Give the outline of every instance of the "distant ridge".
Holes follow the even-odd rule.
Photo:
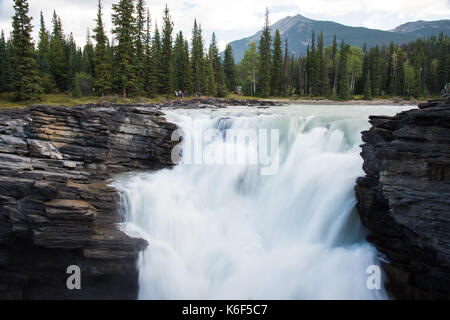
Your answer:
[[[387,44],[393,42],[398,44],[407,42],[423,37],[442,32],[448,35],[450,34],[450,20],[428,21],[420,21],[404,24],[391,31],[385,31],[360,27],[352,27],[330,21],[319,21],[307,18],[299,14],[295,16],[289,16],[280,20],[271,26],[272,34],[278,29],[283,37],[288,39],[290,54],[297,56],[306,53],[308,44],[311,44],[311,36],[313,29],[318,36],[323,31],[325,45],[331,45],[335,33],[339,43],[343,41],[348,44],[355,45],[361,47],[366,43],[369,48],[376,45]],[[254,41],[258,42],[262,33],[260,31],[250,37],[231,42],[234,52],[236,62],[239,62],[243,57],[249,43]]]

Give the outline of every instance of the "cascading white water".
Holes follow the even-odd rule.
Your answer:
[[[126,220],[125,230],[129,233],[135,232],[149,241],[149,248],[140,255],[140,299],[387,299],[385,290],[368,290],[366,283],[368,266],[380,264],[377,251],[365,241],[365,233],[355,209],[354,187],[356,178],[363,175],[362,160],[359,155],[361,141],[360,132],[368,128],[368,116],[372,114],[393,114],[412,107],[348,106],[314,106],[276,107],[262,110],[248,107],[233,107],[218,111],[206,110],[179,110],[166,112],[168,120],[177,123],[188,135],[197,129],[215,128],[223,132],[227,129],[279,129],[279,170],[274,175],[261,175],[258,165],[226,165],[191,164],[185,161],[173,169],[150,173],[141,173],[117,177],[113,184],[121,192]],[[223,146],[222,137],[218,134],[210,145],[212,154]],[[254,152],[249,143],[243,143],[235,147]]]

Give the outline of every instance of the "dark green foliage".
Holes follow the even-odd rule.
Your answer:
[[[46,30],[45,23],[42,11],[41,10],[40,21],[40,28],[38,45],[37,56],[37,62],[39,66],[39,70],[41,75],[42,76],[46,74],[51,75],[50,58],[50,33]]]
[[[136,27],[134,39],[135,41],[135,58],[134,65],[136,69],[137,81],[137,93],[142,94],[144,90],[144,85],[146,74],[145,63],[146,63],[145,40],[146,35],[145,31],[147,22],[145,8],[145,0],[137,0],[136,5]]]
[[[176,83],[175,90],[181,90],[184,92],[192,92],[192,81],[191,68],[189,54],[189,47],[187,42],[184,38],[181,31],[177,34],[176,38],[174,50],[174,59],[175,67]]]
[[[52,21],[53,25],[53,30],[50,39],[50,53],[49,51],[50,63],[51,75],[56,83],[57,87],[60,91],[65,91],[67,88],[67,82],[68,60],[70,56],[66,55],[65,41],[60,18],[57,16],[56,12],[54,12]]]
[[[192,78],[193,76],[193,88],[195,92],[203,92],[206,87],[206,73],[204,53],[204,45],[202,35],[202,29],[200,25],[197,25],[197,21],[194,19],[194,24],[192,37],[191,52]]]
[[[324,50],[324,44],[323,33],[320,34],[318,45],[318,49],[319,71],[319,89],[320,95],[324,96],[328,94],[328,89],[329,83],[327,65],[326,58]]]
[[[270,95],[271,75],[271,66],[272,62],[271,55],[271,45],[272,41],[270,32],[269,15],[269,10],[267,7],[265,17],[265,24],[262,33],[259,45],[259,56],[260,54],[258,78],[257,91],[260,97],[267,97]]]
[[[40,81],[38,65],[35,59],[35,53],[34,44],[31,37],[32,28],[31,19],[28,15],[29,7],[27,0],[14,0],[14,8],[15,12],[12,25],[13,27],[12,37],[13,53],[13,59],[14,79],[13,84],[16,100],[31,101],[39,99],[39,96],[43,91],[40,85]]]
[[[278,28],[275,33],[275,37],[274,41],[272,59],[271,82],[271,96],[280,96],[283,92],[283,76],[284,68],[283,55],[281,37]]]
[[[156,70],[154,48],[152,44],[151,31],[151,24],[150,13],[147,9],[147,15],[145,39],[145,58],[144,89],[148,97],[152,97],[157,93],[156,80]]]
[[[117,46],[115,49],[116,60],[117,66],[116,81],[121,90],[123,97],[127,97],[130,93],[135,93],[137,82],[136,68],[134,67],[135,51],[134,42],[135,26],[134,9],[133,0],[120,0],[118,4],[113,4],[113,11],[112,20],[114,27],[112,31],[117,42]]]
[[[11,72],[10,67],[11,69],[11,65],[10,60],[8,54],[7,43],[5,39],[4,31],[2,29],[0,39],[0,67],[1,65],[0,72],[0,92],[4,92],[8,91],[9,87],[9,77]]]
[[[210,57],[212,65],[213,73],[215,82],[216,94],[219,97],[224,97],[226,93],[224,78],[224,74],[223,67],[222,63],[215,33],[213,33],[209,53],[210,51]]]
[[[163,25],[161,41],[161,54],[159,58],[160,62],[158,67],[160,91],[160,93],[165,94],[173,94],[174,90],[175,78],[175,74],[173,54],[173,41],[172,37],[173,29],[173,23],[170,16],[167,4],[164,10]]]
[[[206,74],[206,91],[205,93],[210,96],[216,96],[217,94],[217,89],[215,76],[214,69],[214,60],[212,47],[210,47],[209,53],[206,60],[205,61],[207,73]]]
[[[112,91],[112,79],[111,66],[108,60],[107,45],[107,38],[104,29],[102,17],[102,9],[101,0],[98,0],[98,9],[96,22],[96,26],[93,31],[94,31],[94,38],[96,41],[95,53],[94,62],[94,72],[95,76],[94,81],[94,86],[98,95],[103,96],[108,92]]]
[[[88,96],[92,94],[93,82],[93,77],[89,74],[82,72],[76,74],[74,79],[73,88],[70,92],[72,96],[77,98],[83,96]]]
[[[233,52],[233,50],[230,44],[227,44],[226,49],[224,53],[224,61],[223,65],[225,78],[225,83],[226,87],[229,92],[234,92],[236,88],[237,83],[236,76],[236,69],[234,57]]]
[[[161,60],[161,38],[159,30],[157,25],[155,22],[155,29],[153,42],[152,49],[152,54],[155,67],[154,72],[155,83],[156,85],[155,92],[159,92],[159,84],[161,83],[160,74],[159,69],[160,71],[162,61]]]
[[[338,97],[343,100],[346,100],[350,99],[349,75],[348,69],[349,67],[348,63],[349,61],[349,46],[342,42],[341,46],[340,55],[339,71],[338,80]]]
[[[371,80],[370,71],[368,71],[368,72],[365,83],[364,88],[364,94],[363,92],[364,99],[369,100],[373,99],[372,98],[371,87]]]

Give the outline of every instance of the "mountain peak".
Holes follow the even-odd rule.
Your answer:
[[[386,31],[357,27],[352,27],[330,21],[320,21],[311,19],[298,14],[294,16],[288,16],[278,21],[271,25],[271,31],[272,35],[279,30],[283,37],[288,39],[290,55],[298,56],[306,53],[307,44],[311,44],[311,35],[313,30],[317,34],[323,32],[325,46],[332,44],[335,34],[338,42],[343,41],[348,44],[361,47],[366,44],[368,48],[378,45],[393,43],[400,44],[409,42],[415,40],[420,37],[425,37],[442,32],[447,35],[450,35],[450,20],[428,21],[417,21],[404,24],[391,31]],[[247,38],[231,42],[235,57],[236,63],[241,60],[250,42],[259,42],[262,32],[258,31],[257,33]]]

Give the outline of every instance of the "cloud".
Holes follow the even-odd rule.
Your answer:
[[[407,21],[444,19],[450,17],[450,4],[448,0],[435,0],[431,1],[413,0],[308,0],[301,1],[293,0],[173,0],[147,0],[153,20],[160,22],[164,6],[167,1],[173,19],[175,23],[175,30],[182,30],[185,35],[190,35],[195,17],[201,24],[208,40],[214,30],[222,47],[230,41],[251,35],[262,27],[265,7],[271,8],[271,23],[289,15],[301,14],[312,19],[330,20],[354,26],[363,26],[388,30]],[[51,18],[54,8],[62,20],[65,33],[72,32],[79,46],[85,42],[87,28],[93,28],[96,15],[96,0],[30,0],[30,11],[34,19],[34,36],[37,38],[40,9],[44,12],[47,28],[51,28]],[[0,28],[9,34],[12,13],[12,0],[0,0]],[[104,14],[104,19],[107,30],[111,30],[111,4],[119,0],[103,0]]]

